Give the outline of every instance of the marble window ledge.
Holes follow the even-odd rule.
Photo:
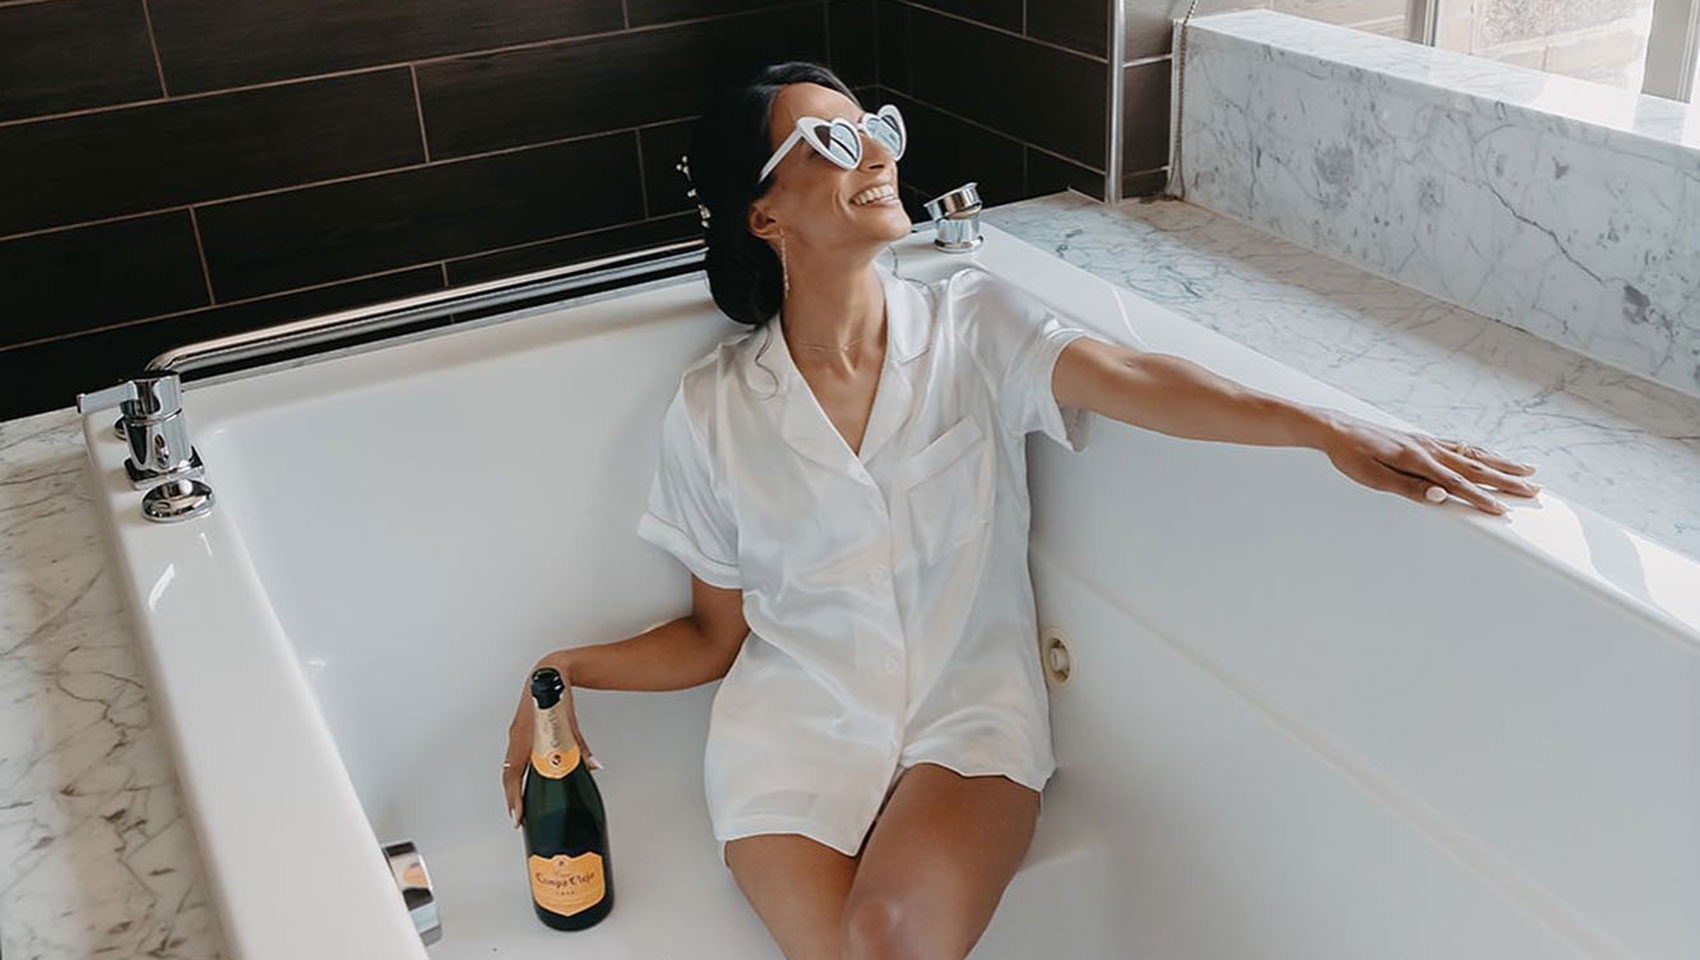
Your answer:
[[[1267,10],[1245,10],[1192,19],[1191,29],[1235,38],[1340,67],[1380,75],[1390,87],[1403,87],[1424,97],[1441,98],[1454,107],[1466,105],[1492,110],[1507,121],[1606,144],[1624,152],[1665,161],[1688,171],[1700,172],[1700,106],[1419,44]]]
[[[1676,102],[1261,9],[1195,18],[1188,29],[1183,99],[1178,97],[1176,184],[1187,200],[1631,372],[1700,398],[1700,109]]]

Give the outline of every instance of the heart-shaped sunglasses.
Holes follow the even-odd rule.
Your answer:
[[[799,117],[793,131],[765,163],[758,177],[758,183],[762,182],[772,170],[800,139],[805,141],[815,150],[842,168],[853,169],[860,163],[862,156],[861,131],[881,143],[896,159],[902,156],[906,143],[906,129],[898,108],[892,104],[884,104],[874,112],[866,112],[856,123],[843,118],[826,119],[810,116]]]

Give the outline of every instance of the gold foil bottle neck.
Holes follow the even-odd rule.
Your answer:
[[[532,766],[539,775],[553,779],[564,778],[580,764],[580,751],[576,741],[571,735],[562,704],[558,702],[549,708],[535,708],[533,744],[531,759]]]

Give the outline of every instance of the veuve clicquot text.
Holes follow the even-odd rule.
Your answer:
[[[558,930],[579,930],[592,926],[608,916],[613,904],[613,887],[604,804],[573,736],[562,700],[565,683],[557,669],[545,667],[533,672],[530,689],[535,703],[533,745],[523,788],[523,830],[527,851],[527,869],[534,908],[541,923]]]

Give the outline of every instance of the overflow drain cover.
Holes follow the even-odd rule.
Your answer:
[[[1067,636],[1060,628],[1048,627],[1042,631],[1039,640],[1041,660],[1047,682],[1053,687],[1062,687],[1068,683],[1072,670],[1072,652]]]

